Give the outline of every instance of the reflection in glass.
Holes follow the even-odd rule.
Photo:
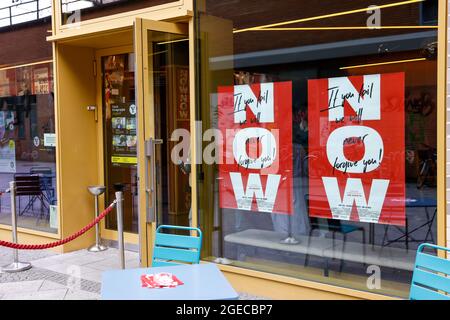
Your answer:
[[[385,1],[381,5],[382,26],[376,29],[367,27],[369,1],[340,3],[322,0],[312,6],[307,2],[251,1],[239,1],[232,6],[226,6],[214,1],[206,1],[206,12],[200,12],[198,35],[200,51],[201,109],[196,116],[205,129],[218,128],[225,138],[216,145],[222,154],[221,163],[200,166],[198,180],[201,226],[213,246],[204,253],[204,258],[248,268],[394,296],[407,297],[417,245],[423,242],[435,243],[437,238],[436,219],[437,36],[436,23],[424,23],[437,17],[432,8],[437,1],[427,0],[426,20],[420,3]],[[276,143],[274,164],[283,163],[277,168],[251,165],[270,160],[264,148],[271,147],[264,138],[275,129],[282,132]],[[382,288],[367,287],[367,266],[380,266],[382,274]],[[226,132],[226,128],[239,131],[247,130],[244,135]],[[282,90],[283,84],[291,88],[288,93]],[[272,95],[269,102],[266,91]],[[287,155],[291,161],[282,160]]]
[[[10,195],[3,192],[9,187],[9,181],[25,181],[28,187],[33,187],[36,192],[21,195],[17,197],[18,226],[25,228],[47,232],[57,233],[58,225],[56,210],[57,199],[56,186],[55,144],[56,146],[53,82],[53,72],[51,62],[24,67],[0,70],[0,189],[2,193],[0,205],[0,224],[10,224]]]

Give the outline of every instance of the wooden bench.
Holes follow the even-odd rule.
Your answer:
[[[280,242],[287,235],[272,231],[252,229],[248,229],[237,233],[229,234],[224,238],[225,242],[232,243],[238,245],[243,245],[293,253],[314,255],[326,259],[326,265],[324,269],[325,276],[328,276],[328,259],[336,259],[360,263],[371,265],[375,265],[410,271],[414,270],[415,255],[415,251],[397,248],[366,245],[359,243],[347,241],[344,248],[344,241],[336,239],[333,246],[332,239],[323,237],[312,237],[308,245],[308,236],[295,236],[299,243],[297,244],[284,244]]]

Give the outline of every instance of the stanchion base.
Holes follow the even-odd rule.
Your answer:
[[[32,268],[32,266],[30,263],[24,262],[14,262],[10,264],[2,267],[2,271],[4,272],[11,273],[20,272],[28,270]]]
[[[108,249],[108,247],[103,245],[94,245],[90,247],[87,250],[90,252],[100,252],[104,251]]]
[[[297,240],[293,237],[287,237],[287,238],[280,241],[281,244],[294,245],[298,244],[301,242]]]

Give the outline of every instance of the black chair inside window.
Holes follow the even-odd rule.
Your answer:
[[[44,209],[49,209],[48,204],[49,200],[44,193],[42,187],[41,177],[39,175],[27,174],[14,174],[14,180],[16,184],[16,195],[19,199],[19,216],[23,215],[30,210],[33,211],[34,204],[37,200],[40,201],[41,207],[40,206],[41,211],[37,223],[44,215]],[[23,196],[28,196],[28,203],[22,211],[20,208],[20,197],[25,197]]]
[[[347,240],[347,235],[356,231],[360,231],[362,235],[363,249],[364,254],[365,253],[366,237],[365,230],[363,227],[352,225],[353,224],[342,223],[341,220],[334,219],[320,218],[309,216],[310,227],[308,241],[308,250],[310,245],[312,235],[315,230],[319,230],[325,233],[326,235],[331,233],[332,237],[332,245],[334,251],[335,245],[335,241],[337,233],[342,235],[343,242],[342,255],[345,251],[345,248]],[[309,194],[305,194],[305,199],[306,207],[309,208]],[[307,254],[305,258],[305,266],[307,266],[309,261],[309,254]],[[344,259],[341,259],[340,268],[340,272],[342,271],[344,264]]]
[[[30,170],[30,174],[35,175],[39,175],[40,177],[41,188],[46,198],[50,204],[54,204],[56,200],[55,197],[55,190],[53,186],[53,172],[52,168],[48,167],[43,167],[39,166],[37,167],[32,167]]]

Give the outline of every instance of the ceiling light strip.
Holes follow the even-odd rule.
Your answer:
[[[252,31],[304,31],[325,30],[367,30],[390,29],[438,29],[438,26],[387,26],[373,27],[356,26],[352,27],[298,27],[276,28],[272,28],[256,29]]]
[[[188,38],[183,38],[185,39],[173,40],[162,42],[155,43],[158,45],[162,45],[175,43],[188,41],[190,39]]]
[[[428,60],[425,58],[415,58],[417,59],[398,60],[394,61],[390,61],[377,63],[367,64],[358,65],[342,67],[341,66],[340,70],[352,69],[357,68],[369,67],[376,66],[385,65],[396,64],[412,62],[423,61]]]

